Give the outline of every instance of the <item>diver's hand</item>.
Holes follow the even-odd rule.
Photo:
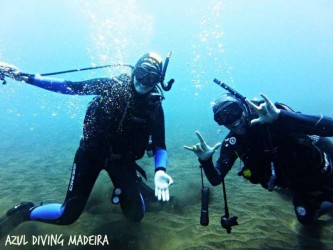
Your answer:
[[[158,199],[159,200],[165,201],[169,201],[170,197],[169,192],[169,184],[170,186],[173,182],[173,179],[167,174],[162,170],[157,170],[159,171],[156,171],[154,179],[155,185],[155,195]]]
[[[200,142],[195,145],[191,146],[184,146],[184,148],[193,152],[197,155],[200,160],[207,160],[211,157],[212,157],[216,150],[216,149],[220,147],[221,143],[218,143],[211,147],[207,144],[202,136],[199,132],[199,131],[194,132],[196,133],[198,137]]]
[[[260,94],[263,99],[264,99],[264,103],[262,103],[258,106],[250,101],[246,99],[246,101],[256,112],[259,116],[258,118],[254,119],[251,121],[251,125],[259,123],[263,124],[264,123],[272,123],[277,120],[280,114],[280,109],[276,108],[276,107],[273,102],[268,99],[264,94]]]
[[[19,71],[19,69],[15,66],[4,62],[0,62],[0,74],[2,74],[7,77],[11,78],[17,81],[27,81],[28,77],[27,76],[23,76]]]
[[[8,74],[12,73],[13,72],[17,72],[19,71],[17,67],[13,65],[3,62],[0,62],[0,70],[5,73]]]

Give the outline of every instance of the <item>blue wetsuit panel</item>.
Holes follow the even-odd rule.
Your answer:
[[[62,207],[62,204],[48,204],[46,205],[40,206],[33,209],[30,215],[30,219],[33,220],[41,220],[39,219],[47,220],[51,220],[60,218],[64,210],[64,207]]]
[[[32,81],[29,81],[27,82],[35,86],[46,89],[51,91],[60,93],[65,94],[75,94],[72,89],[68,86],[66,81],[61,79],[53,78],[49,77],[35,76]]]
[[[164,149],[158,147],[156,148],[155,157],[155,168],[165,168],[166,170],[167,164],[167,151]]]

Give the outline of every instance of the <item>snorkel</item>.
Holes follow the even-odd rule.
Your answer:
[[[218,85],[226,90],[233,95],[242,103],[246,110],[249,115],[251,115],[252,114],[251,109],[247,102],[245,101],[246,99],[246,97],[242,95],[238,92],[226,84],[215,78],[213,81]]]
[[[160,81],[162,89],[165,91],[169,91],[170,90],[172,86],[175,81],[174,79],[170,79],[167,83],[164,82],[165,78],[166,71],[169,63],[170,58],[172,54],[172,51],[169,51],[167,54],[163,68],[161,74],[161,81]]]

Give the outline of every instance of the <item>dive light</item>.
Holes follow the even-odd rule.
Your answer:
[[[201,192],[202,196],[201,205],[201,209],[200,224],[203,226],[207,226],[209,223],[209,214],[208,210],[209,200],[209,188],[207,187],[202,187]]]

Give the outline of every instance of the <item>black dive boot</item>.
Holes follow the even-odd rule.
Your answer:
[[[32,202],[23,202],[18,204],[12,208],[8,210],[4,216],[0,218],[0,239],[6,235],[8,235],[10,232],[12,230],[20,224],[25,221],[28,221],[30,218],[30,212],[34,205]]]

